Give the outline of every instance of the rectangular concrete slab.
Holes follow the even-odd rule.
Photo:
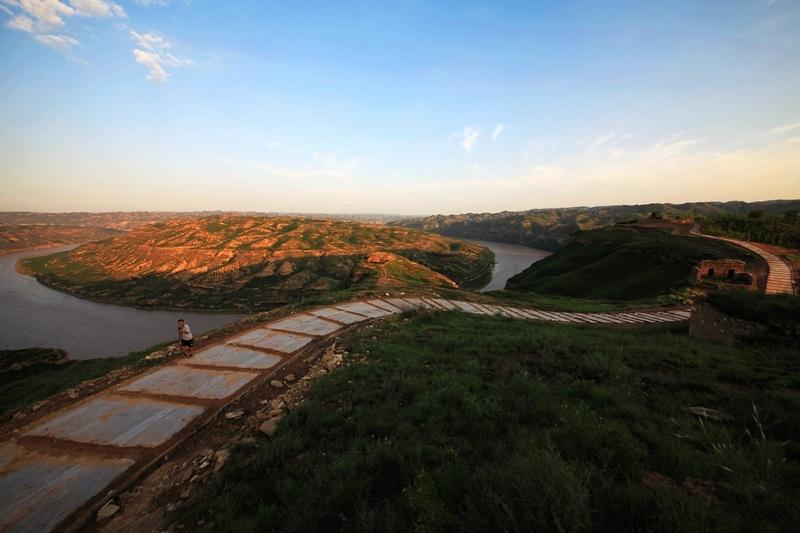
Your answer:
[[[432,299],[433,301],[448,310],[453,310],[457,309],[457,306],[452,302],[448,300],[442,299],[437,299],[439,298],[435,299]]]
[[[353,302],[345,304],[336,305],[337,308],[372,318],[377,318],[394,314],[390,312],[365,302]]]
[[[78,442],[125,447],[134,446],[155,447],[167,441],[203,412],[204,407],[145,399],[102,396],[60,413],[23,434],[23,436],[47,437]]]
[[[281,357],[247,348],[228,345],[215,345],[198,352],[190,359],[179,359],[177,362],[182,365],[201,365],[261,370],[269,369],[281,361]]]
[[[475,306],[469,302],[459,301],[452,301],[452,303],[456,305],[459,309],[465,312],[476,314],[486,314],[485,312],[480,310]]]
[[[311,314],[333,320],[345,324],[353,324],[367,319],[366,317],[354,314],[340,309],[332,308],[323,308],[311,311],[310,312]]]
[[[0,492],[3,496],[0,500],[0,530],[8,533],[27,532],[49,532],[73,512],[98,494],[110,483],[135,462],[129,459],[64,460],[37,456],[32,461],[6,473],[0,479]]]
[[[392,305],[385,301],[380,299],[374,299],[372,300],[368,300],[367,303],[387,311],[392,314],[399,313],[403,310],[402,309]]]
[[[327,321],[315,316],[304,314],[296,314],[273,323],[269,324],[269,327],[276,329],[313,336],[325,336],[341,328],[341,326],[329,321]]]
[[[235,393],[257,376],[258,374],[232,371],[199,369],[186,366],[167,366],[140,378],[119,388],[122,391],[177,396],[213,399],[223,399]]]
[[[266,328],[259,328],[232,338],[225,342],[229,344],[234,344],[252,346],[287,354],[293,353],[302,348],[312,340],[308,337],[284,332],[279,332]]]
[[[388,298],[385,300],[403,311],[408,311],[416,309],[416,306],[415,306],[401,298]]]
[[[406,301],[418,308],[430,309],[434,309],[433,305],[425,301],[420,298],[405,298]]]

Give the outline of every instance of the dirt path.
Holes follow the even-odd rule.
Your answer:
[[[340,335],[352,328],[408,310],[419,309],[445,310],[532,320],[608,325],[635,325],[685,321],[691,316],[688,309],[617,313],[573,313],[540,311],[535,309],[481,304],[434,298],[387,298],[337,304],[294,314],[240,333],[199,350],[193,358],[177,360],[114,386],[22,428],[14,439],[0,444],[0,530],[18,532],[75,529],[93,517],[94,513],[115,494],[154,469],[165,456],[216,418],[228,405],[275,378],[276,373],[318,349],[333,336]]]

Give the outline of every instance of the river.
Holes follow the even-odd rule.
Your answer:
[[[87,359],[101,357],[117,357],[176,338],[176,320],[184,317],[196,335],[235,321],[247,315],[145,310],[117,305],[97,303],[75,297],[46,287],[37,282],[35,278],[19,274],[16,270],[16,263],[23,258],[48,254],[71,249],[74,245],[0,255],[0,349],[13,349],[35,347],[50,347],[65,349],[73,359]]]
[[[70,249],[75,246],[58,247],[13,253],[0,256],[0,349],[14,349],[38,346],[66,349],[72,359],[87,359],[101,357],[118,357],[174,338],[177,318],[185,318],[196,335],[237,320],[246,315],[153,310],[144,310],[124,306],[98,303],[78,298],[44,286],[32,277],[19,274],[16,270],[16,263],[23,258],[49,254]],[[548,256],[550,252],[524,246],[487,241],[473,241],[487,247],[495,253],[496,262],[490,282],[480,292],[503,289],[507,280],[533,263]]]
[[[488,241],[471,240],[474,242],[489,248],[495,255],[496,262],[494,267],[491,281],[484,287],[480,289],[480,292],[484,292],[503,289],[508,279],[522,271],[532,264],[550,255],[552,252],[537,249],[525,246]]]

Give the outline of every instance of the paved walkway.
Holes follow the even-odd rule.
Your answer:
[[[690,315],[689,309],[664,311],[616,313],[567,313],[430,298],[388,298],[338,304],[295,314],[238,334],[219,343],[202,348],[190,359],[178,359],[79,402],[21,429],[19,438],[0,445],[0,530],[18,532],[46,532],[75,519],[74,512],[108,498],[109,487],[132,477],[146,465],[160,457],[235,398],[270,377],[278,367],[319,340],[340,331],[345,326],[414,309],[452,310],[484,315],[500,315],[511,318],[556,322],[614,325],[634,325],[686,321]]]
[[[772,253],[765,250],[750,242],[730,238],[714,236],[700,233],[695,229],[691,233],[702,237],[724,241],[739,246],[760,256],[765,260],[768,266],[767,284],[765,290],[766,294],[794,294],[793,273],[792,269],[784,260]]]

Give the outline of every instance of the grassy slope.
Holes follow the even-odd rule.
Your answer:
[[[745,251],[725,243],[683,236],[676,236],[657,230],[614,227],[606,229],[585,231],[577,234],[577,240],[554,254],[534,264],[508,281],[507,288],[518,291],[527,291],[571,297],[614,300],[638,300],[657,297],[687,287],[692,266],[701,259],[730,258],[753,259]]]
[[[113,370],[127,366],[149,365],[158,363],[145,360],[145,355],[165,345],[159,345],[143,351],[133,352],[126,357],[110,358],[102,358],[78,361],[73,360],[60,364],[52,364],[44,362],[34,364],[15,371],[11,370],[0,373],[0,418],[10,411],[27,406],[76,386],[82,382],[103,376]],[[53,351],[53,349],[31,348],[22,350],[10,350],[0,351],[0,357],[4,362],[17,361],[24,363],[25,358],[35,358]]]
[[[784,347],[731,348],[689,339],[685,327],[620,329],[538,324],[495,318],[442,313],[386,322],[355,339],[353,351],[367,356],[321,379],[305,402],[281,421],[275,438],[261,441],[257,450],[237,449],[232,464],[186,515],[186,520],[204,518],[218,531],[738,531],[791,531],[800,521],[800,413],[797,350]],[[697,405],[723,411],[724,421],[701,419],[686,410]]]

